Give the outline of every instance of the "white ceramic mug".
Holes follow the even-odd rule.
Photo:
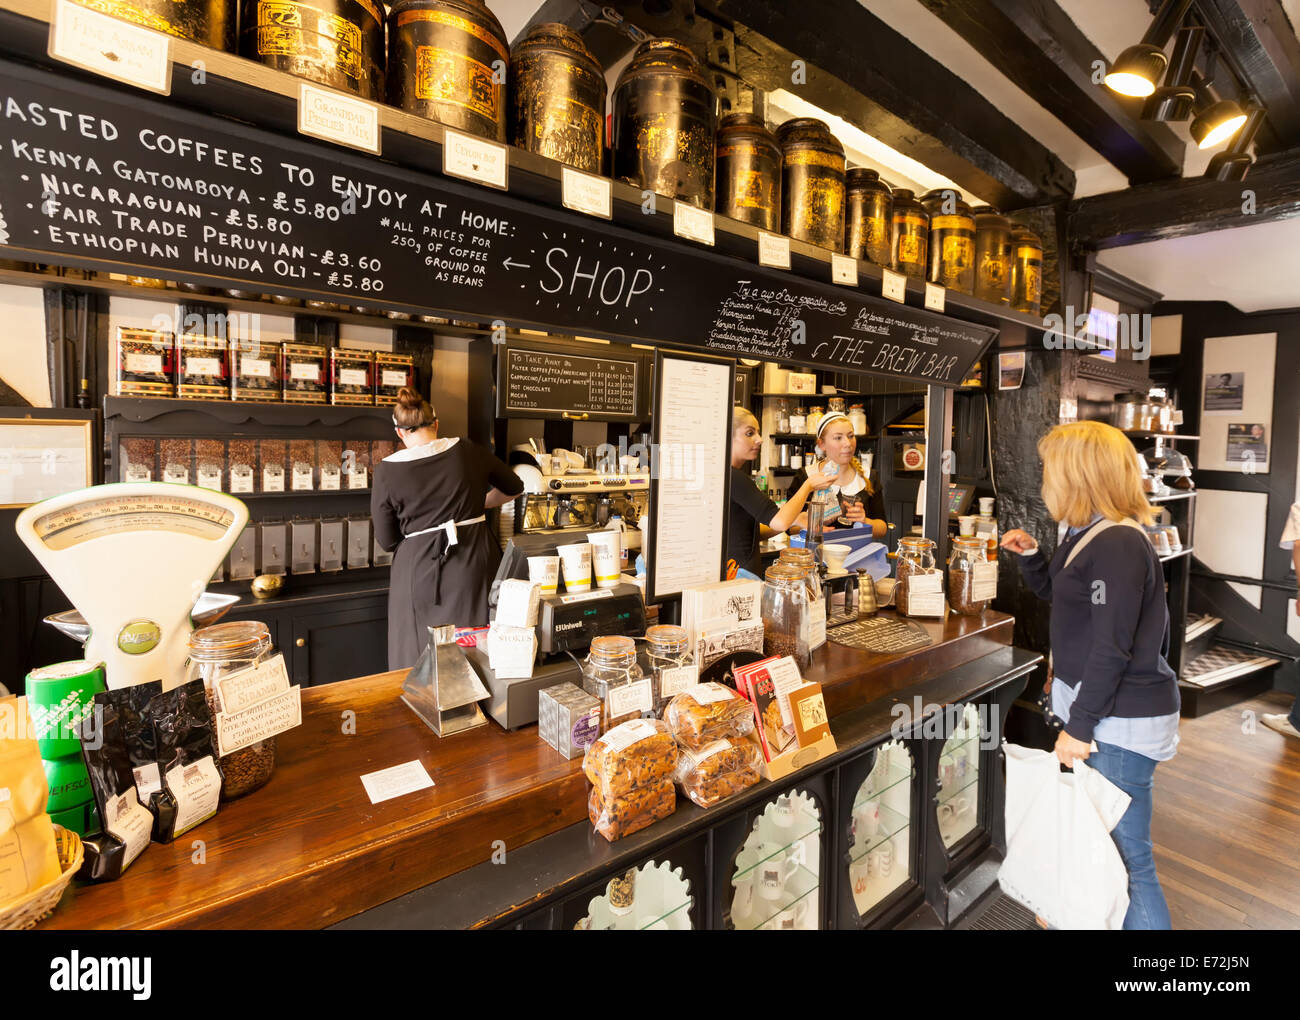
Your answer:
[[[957,797],[939,805],[938,818],[941,826],[953,825],[967,813],[973,805],[973,801],[967,797]]]
[[[621,569],[621,532],[612,530],[606,530],[591,533],[586,537],[591,548],[591,557],[594,564],[597,585],[601,588],[612,588],[618,586]]]
[[[792,848],[788,851],[773,844],[764,843],[759,846],[758,851],[761,862],[754,869],[755,890],[758,896],[768,900],[779,900],[783,894],[787,883],[799,870],[802,856],[801,844]]]
[[[753,881],[755,872],[751,870],[747,875],[733,879],[734,894],[731,909],[733,925],[743,921],[751,917],[754,907],[754,894]]]
[[[591,591],[591,544],[584,542],[560,546],[558,552],[561,561],[565,590],[571,593],[579,593]]]
[[[776,930],[797,930],[801,929],[810,909],[810,905],[807,898],[800,900],[776,916]]]
[[[792,799],[789,795],[780,795],[772,805],[770,811],[771,818],[776,825],[782,828],[789,828],[794,824],[796,812]]]
[[[557,590],[560,565],[560,559],[558,555],[550,556],[534,556],[528,557],[529,576],[530,581],[539,584],[542,594],[555,594]]]
[[[852,863],[849,870],[851,887],[855,895],[863,895],[868,888],[870,876],[869,855],[865,855]]]
[[[880,806],[878,798],[860,802],[853,810],[852,815],[853,835],[856,843],[861,844],[878,833],[880,821]]]
[[[945,754],[940,758],[938,774],[940,788],[948,788],[952,786],[956,779],[956,765],[953,756]]]

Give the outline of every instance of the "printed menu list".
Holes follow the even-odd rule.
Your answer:
[[[503,414],[530,411],[554,413],[568,412],[627,415],[630,419],[636,413],[637,377],[638,365],[636,361],[582,356],[511,347],[506,352]]]

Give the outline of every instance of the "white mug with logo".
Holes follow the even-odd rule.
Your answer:
[[[757,895],[764,899],[771,900],[779,900],[783,895],[787,882],[798,872],[803,856],[801,844],[797,844],[788,850],[771,843],[764,843],[759,846],[758,851],[761,862],[754,870]]]
[[[855,895],[861,895],[865,893],[868,887],[871,875],[869,858],[868,854],[851,863],[849,871],[851,887]]]
[[[810,910],[809,900],[805,898],[800,900],[776,916],[775,921],[775,930],[798,930],[803,928],[804,921]]]
[[[796,812],[792,798],[788,794],[779,796],[771,806],[770,813],[772,819],[776,825],[782,828],[788,828],[794,825]]]
[[[852,811],[852,829],[855,843],[860,845],[879,832],[880,820],[880,806],[878,798],[861,802]]]

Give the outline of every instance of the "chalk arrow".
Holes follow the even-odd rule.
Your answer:
[[[531,268],[531,264],[526,264],[513,261],[508,257],[503,262],[503,266],[508,270],[514,268]]]

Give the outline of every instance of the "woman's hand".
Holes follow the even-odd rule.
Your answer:
[[[1027,553],[1038,549],[1038,543],[1031,535],[1020,529],[1012,529],[1003,535],[1000,542],[1001,547],[1016,553]]]
[[[807,468],[807,483],[811,490],[822,490],[833,484],[836,478],[836,474],[825,474],[824,465],[831,462],[825,461],[815,466]]]
[[[867,520],[864,506],[860,501],[854,500],[846,500],[839,518],[840,522],[852,525],[854,524],[863,523]]]
[[[1076,761],[1086,760],[1091,753],[1090,744],[1076,739],[1063,730],[1058,735],[1054,751],[1060,763],[1072,769]]]

